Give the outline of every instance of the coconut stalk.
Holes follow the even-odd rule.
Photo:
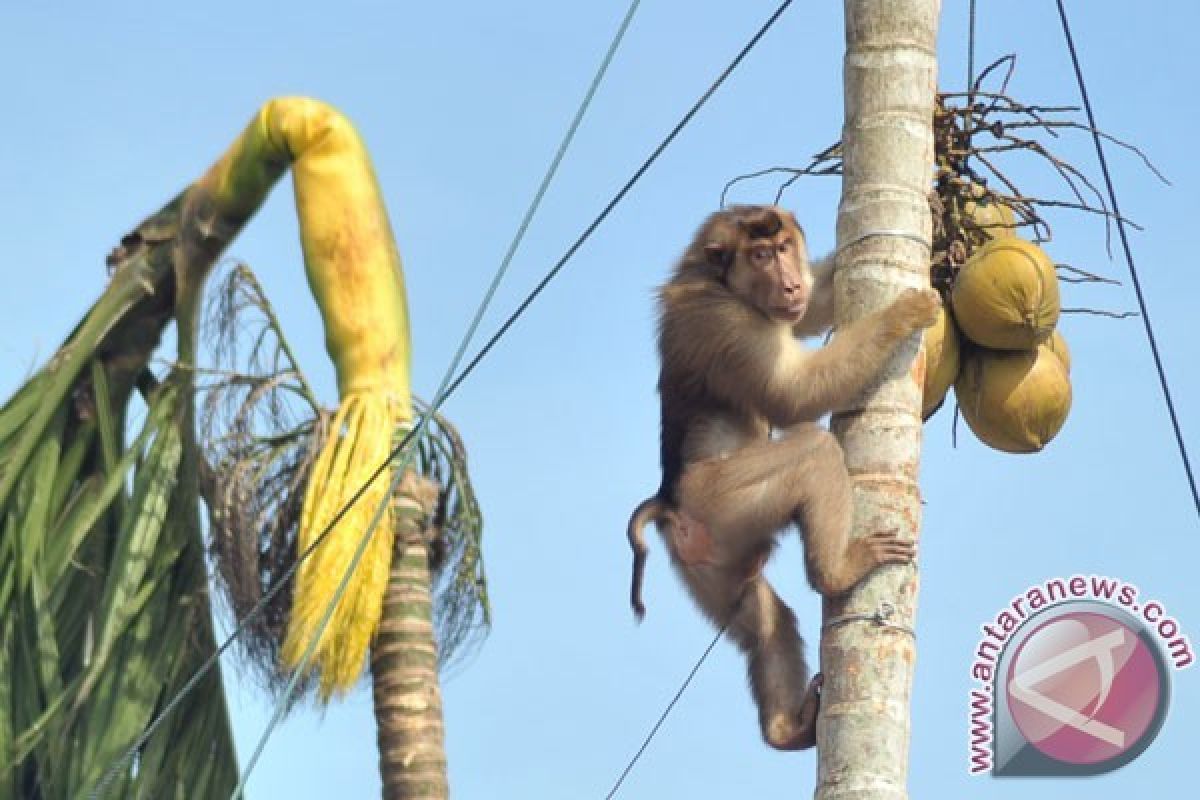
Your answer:
[[[905,288],[929,286],[931,223],[928,199],[934,155],[932,125],[936,86],[936,41],[940,0],[845,0],[846,53],[844,65],[845,117],[843,141],[844,178],[837,225],[836,318],[840,326],[885,306]],[[821,658],[824,684],[818,729],[818,800],[837,798],[905,798],[908,755],[918,572],[914,566],[890,566],[876,571],[846,596],[824,601]],[[916,540],[920,525],[919,465],[924,354],[920,352],[920,336],[914,336],[889,364],[880,383],[868,391],[857,408],[834,415],[831,426],[842,444],[854,487],[854,536],[892,529]]]

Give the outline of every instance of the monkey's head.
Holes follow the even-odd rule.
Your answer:
[[[794,324],[802,318],[807,310],[813,283],[813,276],[809,265],[804,234],[791,212],[772,206],[737,206],[713,215],[702,229],[700,237],[703,247],[703,258],[709,270],[738,298],[752,306],[769,319],[781,323]]]

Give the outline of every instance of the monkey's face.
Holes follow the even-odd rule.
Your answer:
[[[775,322],[795,325],[807,310],[813,282],[803,233],[789,212],[771,207],[755,207],[737,210],[736,224],[727,230],[731,235],[719,248],[709,251],[724,261],[724,281],[730,291]]]

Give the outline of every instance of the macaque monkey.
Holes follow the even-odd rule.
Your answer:
[[[657,494],[638,505],[627,527],[634,558],[631,602],[639,619],[645,614],[640,591],[647,551],[641,529],[653,520],[664,537],[674,565],[698,606],[718,626],[723,626],[748,659],[749,677],[765,742],[780,750],[804,749],[814,745],[820,675],[810,681],[795,617],[761,574],[780,530],[796,522],[804,538],[807,577],[813,588],[826,597],[846,592],[878,565],[911,562],[916,546],[887,530],[851,540],[852,507],[850,482],[839,443],[815,421],[827,412],[844,409],[872,382],[900,343],[934,322],[941,300],[932,289],[907,289],[890,305],[844,327],[822,348],[807,350],[797,337],[823,333],[832,323],[832,257],[809,265],[804,235],[791,213],[775,207],[745,206],[718,212],[707,218],[659,295],[659,324],[662,482]]]

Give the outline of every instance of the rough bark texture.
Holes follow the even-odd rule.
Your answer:
[[[371,668],[384,800],[439,800],[449,797],[441,696],[439,688],[437,651],[433,626],[428,547],[419,527],[426,514],[419,503],[400,493],[396,501],[398,523],[393,560],[384,599],[382,618],[372,645]]]
[[[927,195],[931,184],[933,149],[931,126],[936,79],[936,33],[941,0],[845,0],[847,47],[845,61],[844,183],[837,227],[838,257],[835,281],[837,320],[843,324],[885,305],[905,287],[928,286],[931,227]],[[876,571],[847,596],[825,603],[820,657],[825,678],[818,734],[818,800],[906,797],[910,699],[915,653],[914,627],[918,579],[916,567],[889,567]],[[924,363],[916,336],[892,361],[881,386],[869,391],[858,409],[834,416],[832,427],[842,443],[855,488],[855,536],[892,528],[916,539],[920,526],[920,498],[917,480],[921,437],[920,410]],[[887,625],[869,618],[891,608]]]

